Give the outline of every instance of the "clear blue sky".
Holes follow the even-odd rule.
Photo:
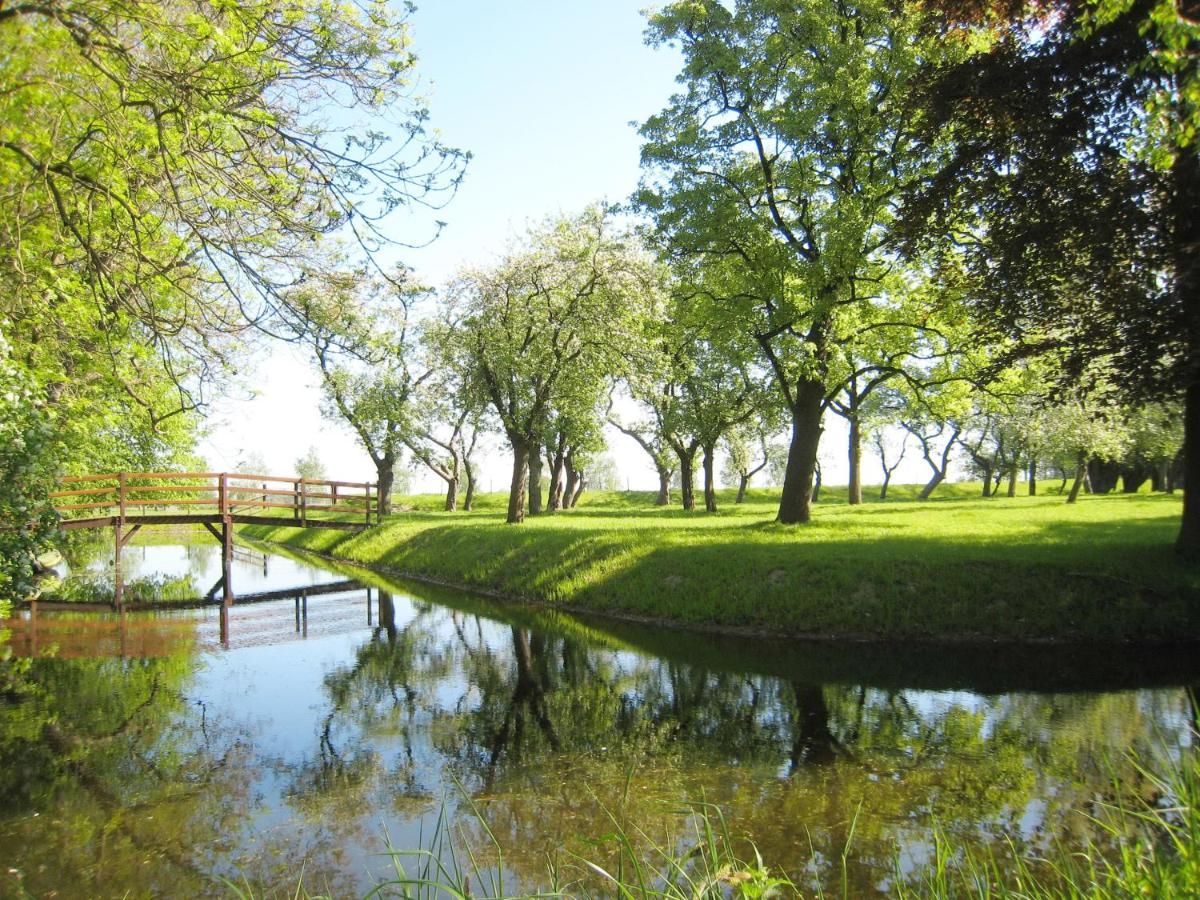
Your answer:
[[[640,0],[524,0],[502,3],[473,0],[426,0],[411,19],[414,43],[435,126],[449,143],[475,154],[460,193],[440,216],[449,224],[442,237],[430,248],[404,254],[422,275],[437,282],[463,262],[481,261],[528,221],[559,211],[573,211],[596,199],[624,200],[637,185],[639,142],[634,125],[661,109],[672,91],[681,60],[672,49],[651,49],[643,43],[644,19]]]

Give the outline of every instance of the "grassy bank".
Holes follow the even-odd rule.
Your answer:
[[[975,485],[951,485],[943,498],[920,504],[901,488],[890,501],[850,508],[835,491],[825,492],[810,526],[775,525],[775,492],[753,492],[746,503],[735,506],[726,495],[717,515],[651,507],[649,494],[594,494],[578,509],[535,518],[518,527],[504,525],[501,496],[485,495],[472,513],[435,511],[436,497],[410,498],[406,509],[362,534],[261,527],[247,528],[248,535],[395,572],[415,575],[581,610],[658,618],[684,624],[837,637],[1145,640],[1200,638],[1200,573],[1178,566],[1171,550],[1180,510],[1180,498],[1149,494],[1085,497],[1070,507],[1058,496],[980,499]]]

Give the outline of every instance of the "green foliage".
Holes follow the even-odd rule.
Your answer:
[[[51,506],[48,495],[54,488],[58,473],[59,435],[41,394],[31,377],[11,356],[4,334],[0,330],[0,618],[4,615],[9,601],[26,597],[33,589],[34,561],[56,529],[58,519]]]
[[[413,61],[403,14],[382,2],[343,4],[311,0],[252,0],[249,4],[128,1],[7,4],[0,16],[0,323],[12,344],[11,356],[29,374],[62,432],[57,458],[67,472],[159,468],[178,461],[194,440],[199,410],[213,383],[235,375],[252,326],[294,337],[303,322],[290,292],[323,235],[342,229],[362,247],[386,237],[375,226],[383,215],[400,204],[431,203],[457,183],[464,157],[425,133],[426,111],[409,93]]]
[[[684,57],[683,90],[642,126],[644,179],[637,202],[653,217],[658,241],[684,271],[691,304],[711,332],[753,348],[774,378],[778,404],[793,414],[796,466],[789,467],[780,509],[781,521],[806,522],[823,412],[848,386],[858,404],[862,390],[899,374],[909,353],[924,353],[941,340],[930,293],[908,303],[914,288],[889,252],[898,190],[921,178],[931,164],[931,143],[918,141],[909,93],[924,62],[956,52],[956,45],[926,40],[921,7],[882,2],[781,4],[764,0],[680,0],[651,15],[650,42],[680,45]]]
[[[553,219],[532,230],[521,247],[509,253],[495,268],[462,273],[452,286],[450,322],[433,336],[444,346],[447,364],[459,375],[466,391],[489,406],[519,457],[541,452],[557,417],[571,423],[572,440],[599,432],[598,421],[606,380],[626,368],[626,352],[640,332],[641,294],[652,285],[653,264],[628,233],[616,229],[609,212],[595,205],[576,216]],[[509,521],[520,521],[524,495],[523,483],[513,483]]]

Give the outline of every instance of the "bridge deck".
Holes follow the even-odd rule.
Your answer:
[[[64,530],[111,527],[120,531],[148,525],[196,524],[208,526],[238,524],[289,525],[293,527],[361,530],[379,521],[380,499],[376,484],[242,473],[182,472],[120,472],[64,477],[62,490],[51,493]]]
[[[362,530],[370,526],[363,522],[333,519],[306,518],[303,522],[292,517],[255,515],[236,513],[222,515],[218,513],[206,514],[181,514],[161,513],[123,516],[115,515],[61,520],[60,527],[64,530],[73,530],[89,528],[113,527],[120,523],[126,526],[196,524],[222,525],[227,520],[233,524],[242,524],[331,529],[354,531]]]

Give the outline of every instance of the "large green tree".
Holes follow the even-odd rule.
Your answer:
[[[336,232],[363,258],[387,240],[380,220],[399,204],[438,203],[456,185],[464,157],[426,134],[426,112],[410,93],[414,62],[404,16],[383,2],[341,4],[304,0],[255,0],[236,4],[177,0],[59,0],[25,3],[0,2],[0,324],[12,344],[11,357],[32,377],[36,393],[66,433],[58,461],[69,468],[131,468],[166,461],[193,437],[195,415],[213,387],[237,370],[248,329],[295,337],[298,317],[288,301],[319,236]]]
[[[924,255],[950,244],[965,255],[977,289],[968,297],[989,329],[986,340],[1009,340],[1020,354],[1050,354],[1069,394],[1087,387],[1101,367],[1099,383],[1119,383],[1133,399],[1185,397],[1186,489],[1178,549],[1186,558],[1200,558],[1200,347],[1200,79],[1197,61],[1200,33],[1195,12],[1172,0],[1093,0],[1074,2],[980,4],[947,0],[931,5],[941,11],[941,39],[969,39],[983,50],[951,65],[930,66],[918,102],[926,111],[927,133],[952,143],[954,151],[943,166],[908,192],[905,218],[913,250]]]
[[[711,320],[755,343],[791,418],[791,441],[778,518],[787,524],[808,521],[823,413],[858,366],[842,366],[836,357],[853,348],[868,319],[884,330],[894,318],[877,314],[895,303],[880,286],[895,265],[887,250],[898,195],[926,163],[927,147],[916,140],[907,94],[922,62],[921,14],[884,2],[783,4],[766,0],[678,0],[650,17],[650,42],[679,44],[683,54],[682,87],[665,110],[642,125],[645,178],[639,197],[641,207],[653,217],[659,239],[681,266],[693,266],[691,281],[701,287],[696,304],[706,304]],[[906,331],[922,323],[896,321]]]

